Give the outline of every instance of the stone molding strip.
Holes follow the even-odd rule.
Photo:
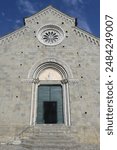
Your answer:
[[[11,33],[6,35],[7,36],[2,36],[4,37],[0,38],[0,45],[2,45],[6,43],[6,42],[10,42],[15,39],[16,39],[21,36],[24,35],[25,32],[28,31],[28,27],[26,26],[23,27]]]
[[[49,6],[39,12],[35,14],[28,18],[25,18],[25,20],[26,24],[35,22],[41,18],[42,17],[43,17],[48,14],[52,14],[59,18],[62,18],[67,24],[68,22],[74,25],[75,23],[75,19],[67,15],[56,9],[51,6]]]
[[[39,83],[40,82],[38,78],[36,79],[37,78],[33,79],[35,78],[27,78],[25,79],[21,79],[21,82],[26,83]],[[72,78],[68,79],[64,79],[60,82],[63,83],[72,83],[74,84],[77,83],[75,84],[79,83],[80,80],[79,79],[75,79]]]
[[[100,46],[100,43],[99,38],[98,38],[87,32],[77,27],[75,27],[73,31],[74,31],[77,36],[78,34],[78,36],[83,38],[90,42],[91,43],[95,45]]]

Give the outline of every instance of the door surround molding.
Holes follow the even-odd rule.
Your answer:
[[[55,62],[46,62],[42,64],[41,64],[37,67],[35,69],[33,73],[33,76],[32,77],[34,82],[32,82],[32,91],[31,108],[30,121],[30,125],[36,125],[36,121],[37,105],[37,98],[38,86],[44,84],[61,84],[63,89],[63,104],[64,120],[64,124],[70,126],[71,123],[70,118],[70,110],[69,93],[69,86],[68,84],[69,80],[69,76],[67,72],[64,68],[64,67],[59,64]],[[62,80],[58,81],[59,80],[52,81],[54,80],[49,80],[47,81],[43,80],[39,80],[39,75],[42,71],[46,69],[47,68],[52,68],[56,70],[61,74],[62,78]]]

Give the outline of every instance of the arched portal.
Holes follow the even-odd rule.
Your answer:
[[[30,124],[61,124],[70,125],[70,110],[69,103],[68,84],[68,75],[66,71],[62,66],[57,63],[53,62],[47,62],[38,66],[37,69],[35,69],[33,76],[33,81],[32,96],[31,115]]]
[[[39,75],[39,81],[45,81],[45,83],[40,83],[40,85],[38,87],[37,105],[36,122],[37,124],[44,123],[49,124],[49,123],[53,124],[64,123],[63,106],[63,89],[61,83],[58,82],[62,81],[62,77],[60,73],[55,69],[51,68],[47,68],[43,70],[42,70]],[[48,82],[49,81],[51,82]]]

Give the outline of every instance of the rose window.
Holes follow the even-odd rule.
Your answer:
[[[56,45],[62,42],[62,41],[64,37],[64,33],[62,29],[57,26],[53,25],[47,25],[43,27],[38,31],[37,36],[40,42],[46,45]]]
[[[58,40],[58,36],[59,36],[56,32],[52,31],[50,31],[46,32],[43,36],[43,39],[45,42],[52,43],[56,42]]]

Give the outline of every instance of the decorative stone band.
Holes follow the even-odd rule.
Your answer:
[[[61,18],[64,22],[68,24],[73,25],[75,24],[75,19],[63,13],[56,9],[51,6],[48,6],[48,7],[42,10],[38,13],[28,18],[25,18],[25,22],[27,25],[31,24],[35,22],[36,23],[39,19],[39,21],[45,16],[49,14],[50,14],[56,17],[57,18]]]
[[[62,82],[60,83],[65,84],[69,82],[71,84],[78,84],[79,83],[79,79],[64,79],[60,81]],[[36,79],[21,79],[21,82],[30,83],[38,84],[40,81],[38,78]]]
[[[38,84],[40,82],[38,78],[36,79],[21,79],[21,82],[30,83]]]
[[[14,40],[15,39],[19,38],[20,36],[24,36],[25,32],[26,32],[30,29],[29,28],[25,26],[26,27],[23,27],[7,35],[2,37],[1,39],[0,37],[0,45],[2,45],[10,42]]]
[[[30,79],[32,78],[28,79],[21,79],[21,82],[24,83],[34,83],[34,80],[33,82],[34,79]]]
[[[78,85],[80,83],[81,79],[69,79],[69,85]]]
[[[82,30],[76,27],[75,27],[73,31],[74,31],[77,36],[78,34],[78,36],[83,38],[90,42],[91,43],[95,45],[100,46],[100,43],[99,38],[92,36],[94,35],[89,35],[91,34],[85,31],[82,31]]]

